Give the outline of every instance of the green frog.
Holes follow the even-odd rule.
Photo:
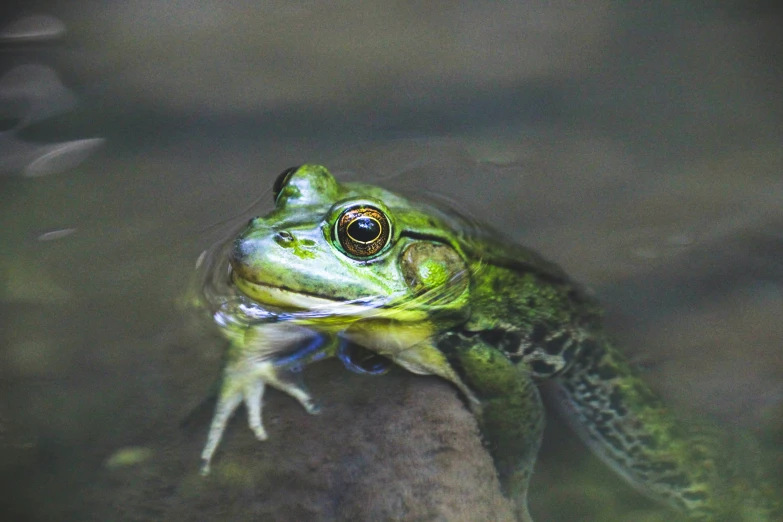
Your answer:
[[[432,203],[417,202],[387,190],[362,183],[340,183],[322,166],[304,165],[283,171],[274,183],[274,210],[253,220],[227,248],[228,265],[216,277],[229,279],[213,316],[230,342],[217,403],[202,459],[202,473],[206,475],[228,421],[241,402],[247,407],[249,426],[260,441],[267,438],[261,415],[263,392],[268,385],[294,397],[310,414],[320,411],[301,381],[301,367],[327,357],[340,357],[351,369],[378,374],[394,363],[416,374],[436,375],[453,383],[473,411],[500,478],[505,495],[512,500],[519,521],[530,521],[526,494],[544,429],[544,413],[539,388],[545,382],[564,416],[593,451],[636,489],[696,520],[783,520],[781,508],[767,484],[740,477],[729,453],[722,450],[714,433],[692,429],[676,420],[602,329],[602,309],[556,265],[475,221]]]

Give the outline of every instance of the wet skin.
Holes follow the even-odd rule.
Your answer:
[[[556,266],[527,249],[454,212],[410,200],[382,188],[356,183],[340,183],[322,166],[306,165],[284,171],[274,184],[275,207],[268,215],[253,219],[233,243],[229,254],[234,295],[215,317],[230,342],[216,410],[203,454],[202,473],[206,474],[229,418],[242,401],[247,407],[250,427],[261,441],[267,438],[260,416],[264,386],[272,386],[294,397],[311,413],[318,409],[300,381],[300,367],[336,355],[356,371],[381,372],[386,359],[414,373],[437,375],[455,384],[471,406],[496,466],[505,494],[513,501],[518,520],[530,521],[525,497],[544,427],[544,413],[537,385],[544,382],[553,390],[556,404],[583,440],[602,460],[638,490],[696,520],[783,521],[777,496],[765,490],[770,486],[739,474],[716,434],[692,429],[676,420],[603,332],[600,308]]]

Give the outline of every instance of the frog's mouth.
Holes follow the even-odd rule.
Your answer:
[[[239,290],[259,303],[269,305],[300,310],[304,310],[311,309],[315,307],[333,307],[342,303],[339,301],[288,289],[283,287],[251,281],[243,277],[235,271],[232,271],[232,280]]]
[[[232,270],[231,278],[238,290],[260,304],[302,313],[311,317],[324,317],[335,316],[359,318],[376,317],[387,317],[407,321],[420,321],[426,318],[426,313],[418,310],[406,310],[398,308],[392,305],[388,297],[377,297],[365,298],[347,301],[341,301],[289,289],[284,287],[251,281],[242,276],[238,271]]]

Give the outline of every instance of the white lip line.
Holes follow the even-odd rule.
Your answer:
[[[279,298],[282,303],[309,311],[309,312],[328,311],[330,315],[340,315],[365,316],[378,315],[378,311],[381,306],[361,305],[353,304],[350,302],[343,302],[301,293],[275,286],[259,283],[252,282],[239,277],[243,284],[257,288],[269,294],[274,298]]]
[[[338,304],[342,302],[302,292],[298,292],[287,288],[263,283],[254,282],[241,277],[238,277],[242,282],[244,284],[265,289],[274,293],[277,293],[285,295],[293,295],[302,297],[316,301],[321,301],[325,303],[331,303]]]

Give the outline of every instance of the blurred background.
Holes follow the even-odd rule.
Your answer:
[[[4,6],[0,37],[0,407],[0,511],[6,520],[325,520],[366,519],[344,505],[368,501],[351,488],[360,478],[320,484],[326,503],[341,487],[346,498],[333,515],[283,510],[310,494],[293,488],[313,457],[284,453],[321,436],[313,453],[351,450],[355,461],[374,457],[344,439],[355,411],[392,407],[388,423],[405,416],[390,403],[351,403],[355,388],[370,397],[430,388],[460,404],[450,387],[401,372],[373,380],[349,375],[337,364],[314,370],[312,388],[334,396],[329,408],[346,423],[331,429],[322,416],[317,429],[280,395],[269,394],[270,435],[286,444],[257,443],[239,418],[217,458],[277,459],[291,464],[279,485],[233,469],[220,484],[201,482],[196,473],[209,418],[181,427],[180,423],[207,395],[219,372],[222,343],[206,325],[201,329],[181,308],[199,254],[227,237],[247,218],[271,208],[271,183],[283,168],[307,162],[323,163],[341,179],[363,180],[410,192],[435,192],[562,265],[606,305],[609,324],[636,362],[673,407],[760,439],[776,464],[783,439],[783,95],[783,13],[774,1],[577,2],[385,2],[202,1],[32,2]],[[673,520],[611,476],[553,417],[531,493],[531,511],[538,520]],[[468,416],[453,428],[475,438]],[[378,423],[378,441],[389,436]],[[275,474],[275,463],[257,471]]]

